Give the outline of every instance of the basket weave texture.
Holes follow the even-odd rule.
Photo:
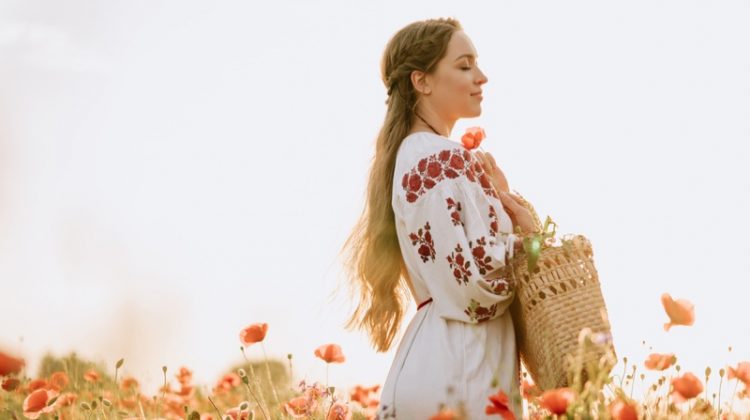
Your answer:
[[[579,336],[584,328],[589,328],[595,340],[608,345],[614,355],[610,326],[597,272],[594,264],[592,244],[583,235],[566,235],[562,240],[562,246],[542,245],[535,268],[530,272],[526,252],[518,252],[510,263],[516,284],[516,295],[511,308],[519,356],[534,381],[542,391],[571,385],[573,378],[570,372],[569,358],[579,347]],[[589,351],[584,356],[584,363],[604,357],[605,346],[600,346],[598,351]],[[533,206],[520,195],[516,194],[531,213],[537,225],[542,230],[542,225]]]

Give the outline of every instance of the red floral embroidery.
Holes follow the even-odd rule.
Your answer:
[[[423,228],[418,229],[417,233],[410,233],[409,236],[413,246],[419,244],[418,252],[422,260],[426,263],[431,258],[434,262],[435,258],[435,252],[434,243],[430,231],[430,226],[429,222],[426,222]]]
[[[488,244],[484,236],[476,240],[476,246],[472,245],[472,241],[469,241],[469,246],[470,246],[472,255],[479,272],[483,275],[493,270],[493,268],[490,264],[492,260],[491,256],[486,254],[485,248]]]
[[[449,210],[454,209],[450,214],[453,225],[456,226],[460,225],[463,226],[463,222],[461,219],[460,212],[462,209],[461,203],[456,201],[450,197],[446,199],[447,203],[447,209]]]
[[[463,250],[459,243],[451,254],[451,255],[446,257],[453,272],[455,279],[459,285],[467,284],[472,273],[469,269],[470,263],[462,254]]]
[[[477,300],[471,299],[470,304],[464,311],[465,314],[469,316],[471,321],[475,323],[479,323],[491,319],[496,315],[497,311],[497,303],[494,304],[487,308],[482,306]]]
[[[490,229],[490,235],[494,237],[496,237],[498,232],[498,216],[494,207],[495,206],[489,205],[489,209]]]
[[[479,183],[486,194],[499,199],[491,184],[489,177],[476,157],[466,149],[455,148],[444,150],[421,159],[416,165],[402,176],[402,186],[406,193],[406,198],[408,202],[412,203],[440,182],[446,179],[453,179],[463,175],[470,181]]]
[[[492,289],[493,293],[503,296],[508,296],[512,292],[514,288],[514,284],[512,279],[504,278],[496,278],[498,279],[488,280]]]

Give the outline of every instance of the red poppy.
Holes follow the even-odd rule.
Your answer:
[[[728,367],[728,374],[727,378],[730,380],[736,378],[743,382],[746,386],[750,386],[750,362],[746,361],[738,363],[737,368]]]
[[[693,374],[687,371],[684,375],[672,379],[672,385],[674,392],[671,394],[676,401],[681,402],[695,397],[701,394],[704,389],[700,380]]]
[[[68,385],[70,381],[67,374],[63,371],[59,371],[52,374],[49,381],[49,387],[57,391],[60,391]]]
[[[24,416],[30,419],[37,419],[40,415],[54,411],[56,403],[48,406],[48,401],[58,395],[57,391],[44,389],[37,389],[31,393],[24,399],[23,406],[23,412]]]
[[[263,341],[265,337],[268,330],[268,323],[255,323],[250,325],[243,329],[240,333],[240,339],[243,345],[247,346]]]
[[[336,401],[330,408],[327,415],[326,420],[352,420],[353,415],[348,406],[340,401]]]
[[[447,408],[443,408],[437,413],[428,418],[430,419],[428,420],[454,420],[458,419],[458,417],[456,413],[451,409]]]
[[[507,395],[501,389],[497,393],[488,397],[491,403],[485,407],[485,414],[498,414],[503,418],[507,420],[515,420],[516,418],[514,413],[510,409],[508,405],[509,400]]]
[[[14,390],[17,389],[20,384],[19,380],[15,378],[5,378],[2,383],[2,389],[9,392]]]
[[[652,353],[644,363],[645,367],[650,370],[656,370],[663,371],[671,366],[676,363],[676,358],[674,354],[670,353],[664,354],[656,353]]]
[[[693,325],[695,317],[694,310],[694,305],[690,302],[684,299],[680,299],[674,300],[667,292],[661,295],[661,301],[665,311],[670,318],[670,322],[664,324],[664,330],[667,331],[673,326],[678,325],[689,326]]]
[[[478,147],[482,141],[486,136],[484,130],[480,127],[470,127],[466,129],[464,136],[462,136],[461,141],[465,148],[469,149],[473,149]]]
[[[575,393],[571,388],[565,387],[563,388],[559,388],[546,391],[540,396],[540,406],[548,410],[554,414],[559,415],[564,414],[567,410],[569,404],[575,400]]]
[[[345,361],[345,357],[340,346],[332,343],[323,345],[317,348],[314,353],[317,357],[323,360],[327,363],[342,363]]]
[[[635,404],[623,400],[619,398],[610,404],[608,408],[610,416],[614,420],[639,420],[637,409]]]
[[[13,357],[1,351],[0,352],[0,376],[8,375],[14,373],[18,373],[24,365],[25,363],[23,359]]]
[[[317,404],[316,400],[302,396],[291,399],[282,405],[282,411],[294,418],[304,418],[310,415],[317,408]]]
[[[83,376],[86,381],[94,383],[98,381],[100,376],[99,377],[99,373],[96,370],[92,369],[86,372],[85,372]]]

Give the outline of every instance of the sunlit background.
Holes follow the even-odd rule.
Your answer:
[[[750,4],[744,2],[627,1],[507,2],[199,2],[191,1],[50,2],[17,0],[0,2],[0,349],[25,357],[32,374],[45,351],[61,356],[71,351],[111,366],[124,356],[124,371],[139,378],[147,391],[155,391],[162,379],[161,366],[193,368],[196,383],[212,385],[224,370],[242,360],[238,332],[249,323],[268,322],[267,356],[284,359],[292,352],[296,379],[325,380],[325,365],[312,354],[317,345],[340,343],[348,361],[330,368],[330,381],[338,387],[383,383],[395,351],[375,353],[365,335],[342,328],[355,304],[347,296],[338,252],[360,213],[374,140],[384,117],[386,93],[378,71],[385,42],[399,29],[414,20],[445,16],[458,17],[479,52],[479,65],[489,77],[480,118],[459,121],[451,136],[458,141],[466,126],[481,125],[489,136],[481,146],[494,155],[514,188],[558,224],[558,232],[584,234],[591,240],[619,355],[641,364],[648,352],[675,352],[683,368],[702,378],[706,365],[715,369],[750,358],[750,328],[747,324],[748,276],[744,262],[748,250],[750,103]],[[667,318],[658,299],[663,291],[695,303],[696,325],[662,330]],[[247,349],[249,358],[263,358],[260,346]],[[412,302],[403,328],[416,310]]]

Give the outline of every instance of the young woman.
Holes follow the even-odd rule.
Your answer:
[[[388,41],[381,64],[382,78],[388,90],[387,113],[377,141],[367,189],[367,202],[360,221],[344,246],[351,253],[345,264],[352,282],[359,290],[360,302],[347,325],[366,330],[377,351],[388,351],[400,327],[409,292],[419,308],[405,331],[384,384],[377,413],[377,419],[427,419],[445,407],[470,419],[489,418],[484,409],[490,402],[489,397],[503,391],[509,398],[508,409],[521,419],[518,361],[512,321],[508,310],[514,294],[514,284],[505,271],[510,257],[521,248],[521,239],[511,232],[519,225],[524,234],[538,231],[529,212],[508,191],[507,182],[491,155],[469,150],[449,138],[457,119],[481,115],[482,87],[488,80],[477,64],[477,51],[457,20],[448,18],[414,22],[401,29]]]

